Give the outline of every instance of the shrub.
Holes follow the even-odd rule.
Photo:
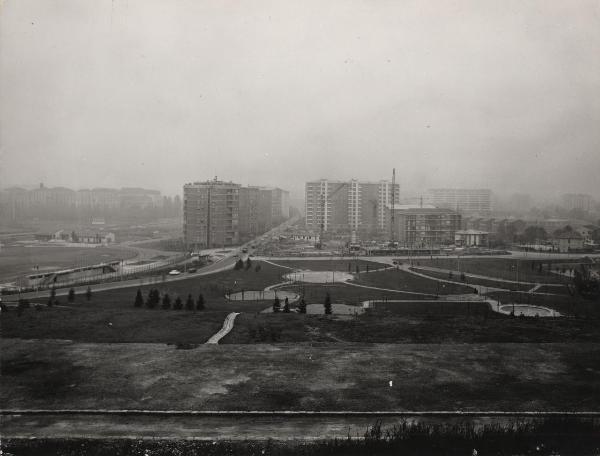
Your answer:
[[[87,301],[90,301],[92,296],[92,291],[90,286],[88,286],[86,292],[85,296],[86,296]]]
[[[141,289],[138,289],[136,295],[134,303],[135,308],[136,307],[142,307],[144,303],[143,297],[142,294]]]
[[[280,311],[280,299],[277,297],[276,296],[273,305],[273,312],[275,313]]]
[[[175,301],[173,308],[176,310],[182,310],[183,308],[183,303],[180,297],[178,296]]]
[[[290,311],[289,300],[287,296],[285,299],[283,310],[284,313],[290,313]]]
[[[247,270],[251,268],[252,264],[252,262],[250,258],[248,257],[246,261],[245,268]]]
[[[72,303],[73,302],[75,301],[75,290],[72,288],[71,287],[68,293],[68,302]]]
[[[195,306],[194,305],[194,301],[190,293],[188,296],[186,302],[186,310],[194,310]]]
[[[300,299],[299,309],[300,313],[305,314],[306,314],[306,303],[304,297],[302,297],[301,301]]]
[[[197,303],[196,306],[197,310],[204,310],[205,308],[205,301],[204,297],[202,293],[200,293],[198,297]]]
[[[167,294],[169,293],[165,293],[162,300],[162,308],[166,310],[171,308],[171,300],[169,295]]]
[[[331,298],[329,292],[327,292],[325,298],[324,304],[324,308],[325,314],[327,314],[328,315],[332,313],[332,307]]]
[[[257,264],[255,268],[255,272],[260,272],[261,268],[261,265],[259,264]]]

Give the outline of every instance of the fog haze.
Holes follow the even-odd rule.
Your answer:
[[[0,7],[0,187],[39,183],[72,188],[142,186],[180,195],[183,183],[215,177],[244,184],[274,185],[291,190],[294,197],[302,197],[304,181],[321,177],[373,179],[390,178],[394,166],[403,192],[418,192],[432,186],[488,187],[499,193],[530,192],[540,196],[565,192],[585,192],[599,197],[600,142],[600,3],[596,1],[401,1],[257,2],[116,0],[60,1],[6,0]]]

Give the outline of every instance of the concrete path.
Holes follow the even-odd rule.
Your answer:
[[[236,316],[240,314],[237,312],[233,312],[228,314],[225,320],[222,328],[205,343],[208,344],[218,344],[220,340],[228,334],[232,330]]]

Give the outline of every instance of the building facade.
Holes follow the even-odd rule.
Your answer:
[[[562,195],[562,204],[565,209],[570,210],[581,210],[586,212],[591,210],[593,205],[593,198],[588,194],[574,194],[570,193]]]
[[[216,180],[211,181],[191,183],[184,185],[183,214],[184,243],[191,249],[205,249],[235,245],[239,243],[239,200],[240,184],[220,181]]]
[[[278,188],[252,186],[244,187],[236,183],[213,180],[214,181],[198,182],[184,185],[184,240],[187,247],[194,250],[236,245],[246,242],[271,229],[289,218],[289,192]]]
[[[322,224],[324,232],[356,232],[365,235],[380,235],[388,231],[386,219],[386,205],[391,204],[392,199],[399,200],[399,184],[393,186],[391,182],[384,180],[377,182],[365,182],[354,179],[349,181],[335,181],[322,179],[317,181],[313,181],[305,183],[305,207],[306,227],[312,230],[320,231]]]
[[[450,209],[460,212],[462,214],[467,214],[471,215],[476,214],[487,216],[492,212],[492,193],[490,189],[441,188],[429,189],[428,203],[436,207]]]
[[[391,224],[392,212],[394,217],[393,227],[394,240],[402,247],[427,249],[454,244],[456,232],[460,230],[461,222],[461,215],[457,212],[449,209],[437,208],[431,205],[391,205],[386,207],[386,219]]]

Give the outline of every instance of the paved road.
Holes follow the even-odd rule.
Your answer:
[[[234,321],[236,317],[240,313],[236,312],[231,312],[233,313],[228,314],[224,322],[223,327],[206,342],[206,344],[218,344],[220,340],[224,337],[233,329]]]

